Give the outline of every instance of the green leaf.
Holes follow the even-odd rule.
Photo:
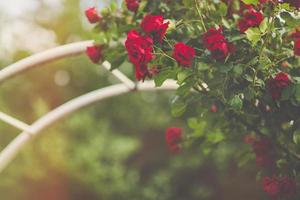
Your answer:
[[[246,4],[250,4],[257,5],[259,1],[260,0],[242,0],[242,2]]]
[[[228,63],[230,64],[221,64],[219,68],[218,68],[220,72],[225,73],[226,73],[232,70],[234,66],[233,63]]]
[[[259,27],[260,31],[263,33],[267,30],[268,26],[268,18],[265,18],[261,23]]]
[[[154,77],[155,86],[158,87],[160,87],[164,82],[166,80],[169,78],[173,78],[174,77],[174,73],[171,69],[167,69],[163,71],[162,71]]]
[[[186,79],[186,78],[190,76],[190,73],[188,71],[184,70],[179,72],[178,71],[177,78],[177,82],[180,86]]]
[[[227,15],[227,11],[228,7],[225,3],[221,2],[220,4],[219,11],[221,15],[222,16],[226,16]]]
[[[230,100],[229,104],[233,107],[233,109],[237,110],[241,110],[243,105],[243,102],[241,98],[241,94],[237,95],[236,95]]]
[[[295,85],[295,97],[298,103],[300,103],[300,84],[296,84],[298,85]]]
[[[197,118],[189,118],[187,122],[188,122],[188,124],[189,128],[193,129],[197,129],[198,127],[198,122]]]
[[[178,117],[182,115],[186,110],[187,105],[185,101],[184,101],[178,97],[176,97],[171,106],[171,112],[174,117]]]
[[[300,131],[299,130],[297,131],[293,134],[293,142],[298,145],[299,143],[300,145]]]
[[[247,39],[253,44],[251,45],[256,45],[256,44],[261,38],[261,33],[259,28],[250,28],[245,32],[247,37]]]

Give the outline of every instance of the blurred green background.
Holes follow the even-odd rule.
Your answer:
[[[197,145],[183,151],[181,155],[175,156],[168,153],[164,139],[165,128],[171,125],[184,127],[186,136],[190,133],[186,125],[186,115],[178,119],[171,118],[169,103],[175,92],[154,92],[152,93],[137,93],[106,100],[79,111],[48,129],[25,148],[0,176],[0,200],[121,200],[125,199],[138,200],[194,200],[198,199],[225,200],[247,200],[260,199],[261,193],[259,185],[255,180],[256,170],[254,161],[237,162],[236,156],[243,157],[238,144],[230,143],[221,143],[215,146]],[[0,66],[4,67],[22,58],[51,47],[92,38],[91,27],[82,15],[86,7],[95,5],[99,8],[107,5],[108,1],[68,0],[0,0]],[[73,98],[94,90],[117,82],[109,73],[89,61],[86,56],[82,55],[46,64],[15,77],[0,85],[0,110],[31,124],[37,119],[56,107]],[[4,148],[20,131],[0,121],[0,149]],[[199,124],[198,130],[205,132],[205,122]],[[213,133],[205,133],[212,135],[211,140],[217,140]],[[131,70],[125,69],[125,73],[132,74]]]

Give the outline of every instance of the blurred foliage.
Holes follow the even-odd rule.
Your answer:
[[[190,108],[183,117],[175,119],[171,118],[169,105],[173,92],[146,93],[132,94],[106,100],[76,113],[48,129],[40,136],[32,141],[0,176],[0,199],[11,200],[54,200],[73,200],[92,199],[119,200],[125,199],[148,200],[189,200],[204,199],[227,200],[238,199],[248,200],[258,199],[261,194],[252,191],[261,191],[255,185],[253,177],[257,173],[253,161],[248,162],[254,156],[249,154],[245,146],[233,143],[222,143],[222,130],[209,128],[214,126],[215,121],[211,124],[200,122],[195,119],[189,119],[189,128],[195,131],[185,135],[206,136],[204,140],[195,144],[188,142],[184,145],[191,146],[179,156],[170,155],[167,151],[164,139],[164,131],[167,126],[175,124],[183,127],[189,113],[201,113],[203,108]],[[0,86],[0,109],[30,124],[49,111],[73,98],[102,87],[117,82],[110,74],[96,66],[91,64],[85,56],[79,56],[50,63],[31,70],[9,80]],[[78,40],[90,39],[91,34],[80,26],[82,14],[79,9],[77,0],[64,0],[65,9],[62,15],[50,23],[41,25],[56,32],[59,45],[71,42],[75,35]],[[0,122],[0,148],[2,149],[19,133],[15,129]],[[70,83],[64,86],[56,85],[54,81],[56,74],[62,70],[70,76]],[[15,56],[15,60],[27,57],[29,53],[20,51]],[[124,72],[131,74],[131,70],[127,67]],[[37,16],[36,23],[40,23]],[[243,169],[236,170],[243,165]]]

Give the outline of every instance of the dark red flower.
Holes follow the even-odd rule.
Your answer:
[[[180,42],[174,45],[173,58],[179,63],[184,66],[189,67],[192,65],[194,57],[195,57],[195,51],[193,47],[183,44],[185,43]]]
[[[85,14],[87,18],[90,23],[96,23],[101,20],[101,17],[98,13],[95,7],[90,7],[92,8],[89,8],[85,10]]]
[[[295,195],[297,192],[297,188],[296,181],[291,179],[290,178],[285,176],[281,180],[281,192],[282,196],[286,197],[290,197]]]
[[[102,57],[102,53],[101,46],[99,45],[93,45],[95,46],[90,46],[86,48],[86,53],[93,63],[95,63],[95,64],[99,62]]]
[[[127,50],[129,55],[129,59],[132,63],[141,65],[139,64],[147,63],[151,61],[153,57],[152,53],[153,47],[153,40],[149,37],[145,36],[141,36],[136,30],[131,30],[127,35],[127,39],[125,42],[125,46]]]
[[[238,21],[238,26],[241,32],[245,32],[248,28],[252,27],[256,27],[260,25],[263,20],[263,16],[261,12],[256,11],[253,9],[251,9],[244,14],[243,18]]]
[[[151,35],[155,41],[162,42],[163,38],[165,35],[169,25],[169,22],[165,23],[164,24],[164,20],[163,16],[159,15],[153,15],[149,14],[145,16],[141,23],[142,31],[148,35]]]
[[[213,46],[212,51],[211,49],[212,57],[215,58],[217,60],[225,59],[228,56],[229,52],[228,46],[227,42],[223,42],[221,43],[215,43]]]
[[[271,94],[273,99],[275,100],[279,100],[281,98],[281,94],[283,90],[284,89],[288,87],[291,83],[291,81],[288,74],[283,72],[279,72],[274,78],[269,79],[267,84],[268,86],[268,88]]]
[[[136,71],[136,76],[137,80],[139,80],[143,79],[149,74],[148,72],[147,65],[153,58],[152,52],[153,48],[153,41],[150,37],[146,36],[142,36],[135,30],[131,30],[127,35],[127,39],[125,42],[125,46],[127,50],[129,58],[130,61],[135,65]]]
[[[275,176],[271,178],[269,177],[263,177],[262,182],[263,189],[270,197],[274,198],[278,198],[280,195],[280,183],[279,179]]]
[[[265,177],[262,179],[262,183],[263,189],[270,197],[275,198],[286,198],[293,197],[297,192],[297,186],[296,181],[286,176],[282,177],[279,177],[274,175],[273,177]]]
[[[168,145],[169,150],[173,153],[179,153],[181,149],[179,144],[182,140],[182,129],[177,127],[169,127],[168,129],[167,127],[165,138],[166,136],[167,147]]]
[[[209,50],[213,50],[215,48],[213,47],[215,43],[219,43],[226,42],[226,38],[222,35],[222,28],[217,29],[213,28],[210,28],[203,36],[203,43],[205,47]]]
[[[296,56],[300,56],[300,39],[299,39],[295,42],[294,49],[294,53]]]
[[[126,3],[127,9],[133,12],[136,12],[138,10],[140,2],[139,0],[126,0]]]
[[[213,28],[210,28],[203,36],[203,43],[206,48],[211,52],[213,58],[217,59],[218,60],[223,59],[227,57],[229,53],[228,43],[226,39],[222,34],[222,30],[221,28],[217,29]]]

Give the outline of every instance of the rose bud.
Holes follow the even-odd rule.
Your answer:
[[[102,50],[100,45],[93,45],[95,46],[91,46],[87,47],[86,52],[86,53],[93,63],[97,64],[100,60],[102,57]]]
[[[101,17],[98,13],[95,7],[90,7],[92,8],[88,8],[85,12],[85,14],[87,18],[90,23],[96,23],[100,21],[101,19]]]

